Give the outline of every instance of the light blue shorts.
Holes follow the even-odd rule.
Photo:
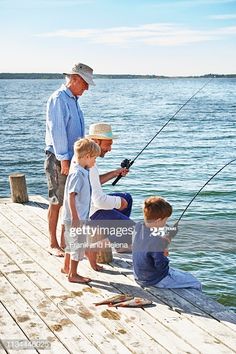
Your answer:
[[[78,261],[79,261],[83,260],[85,253],[85,252],[88,247],[88,239],[87,235],[82,235],[72,234],[71,231],[71,225],[67,224],[65,224],[65,243],[66,245],[65,252],[70,254],[71,258],[71,260]]]
[[[171,288],[175,289],[180,288],[189,288],[196,289],[201,291],[202,290],[202,286],[200,282],[190,273],[185,271],[177,270],[178,269],[169,268],[169,272],[168,275],[159,282],[157,284],[153,285],[158,288]]]

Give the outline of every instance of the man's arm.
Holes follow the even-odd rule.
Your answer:
[[[100,183],[103,184],[114,178],[115,178],[121,174],[123,178],[125,176],[126,176],[129,171],[128,169],[124,168],[119,168],[119,169],[108,172],[99,176],[100,180]]]
[[[55,97],[48,103],[47,112],[47,123],[52,142],[53,147],[56,158],[61,161],[70,159],[68,148],[68,140],[66,128],[69,116],[66,105],[60,97]]]
[[[117,196],[108,195],[102,190],[101,181],[100,183],[99,173],[96,165],[90,169],[90,179],[92,190],[92,201],[95,208],[100,209],[109,210],[114,208],[119,209],[122,207],[122,202],[121,198]]]

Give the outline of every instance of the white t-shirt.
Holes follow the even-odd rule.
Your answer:
[[[91,203],[90,216],[94,214],[97,210],[101,209],[110,210],[114,208],[119,209],[121,205],[121,198],[118,196],[112,196],[107,194],[103,192],[102,186],[100,182],[99,173],[97,166],[96,165],[90,169],[90,180],[92,191],[92,198]]]

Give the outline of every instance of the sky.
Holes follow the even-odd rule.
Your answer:
[[[37,0],[0,0],[0,72],[48,72],[57,73],[64,72],[72,68],[73,64],[80,62],[87,64],[93,68],[96,74],[142,74],[175,76],[200,75],[211,73],[218,74],[225,74],[236,73],[236,0]]]

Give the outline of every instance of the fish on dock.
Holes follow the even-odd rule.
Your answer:
[[[134,297],[134,298],[129,300],[117,303],[109,304],[107,305],[110,307],[143,307],[143,306],[152,304],[152,301],[150,300],[138,297]]]
[[[126,302],[134,298],[131,294],[120,294],[116,295],[101,301],[93,304],[95,304],[95,306],[104,305],[112,305],[117,303]]]

